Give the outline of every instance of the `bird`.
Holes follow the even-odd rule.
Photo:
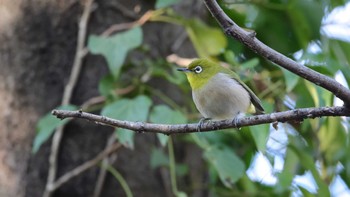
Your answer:
[[[264,109],[259,98],[254,93],[245,83],[241,81],[235,72],[216,63],[208,59],[196,59],[189,64],[186,68],[178,68],[177,70],[185,73],[192,90],[192,97],[196,107],[203,117],[198,124],[197,130],[199,131],[204,121],[209,120],[220,120],[233,119],[235,126],[237,125],[237,117],[245,114],[252,103],[254,105],[256,113],[260,114],[264,113]]]

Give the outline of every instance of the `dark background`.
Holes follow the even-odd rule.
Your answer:
[[[7,12],[3,12],[1,17],[4,23],[0,29],[0,99],[0,122],[2,126],[0,134],[0,192],[1,196],[41,196],[46,183],[51,140],[45,143],[35,155],[31,154],[32,141],[35,134],[35,124],[39,118],[60,104],[64,87],[69,77],[76,49],[78,21],[82,13],[83,6],[81,1],[35,0],[14,2],[10,0],[1,1],[2,7]],[[151,169],[149,165],[149,156],[151,149],[156,143],[155,135],[151,134],[136,135],[135,152],[124,148],[118,151],[118,156],[116,164],[131,188],[135,196],[163,196],[167,193],[159,171]],[[75,120],[67,125],[61,145],[58,161],[58,176],[72,169],[78,165],[92,158],[105,148],[107,138],[112,134],[113,129],[84,121]],[[88,27],[88,34],[100,34],[112,24],[134,21],[146,11],[154,6],[154,1],[122,1],[96,0],[97,9],[92,13]],[[173,43],[184,30],[178,26],[151,23],[143,26],[144,40],[151,48],[151,56],[165,56],[173,52],[190,57],[195,55],[191,46],[187,43],[188,47],[180,51],[172,51],[171,47]],[[79,105],[90,98],[98,95],[97,85],[99,80],[108,72],[105,60],[101,57],[88,55],[85,59],[82,71],[71,101],[72,104]],[[97,177],[99,167],[94,167],[58,189],[54,196],[88,196],[92,194]],[[205,12],[202,2],[185,2],[174,9],[188,16],[196,15]],[[107,174],[102,196],[123,196],[124,192],[113,177]],[[135,14],[135,18],[131,18],[122,14],[119,9],[120,5],[130,11],[137,5],[141,7],[141,11]],[[150,83],[166,92],[175,94],[166,83],[161,83],[152,80]],[[190,160],[197,162],[201,157],[190,156]],[[135,54],[135,58],[142,58]]]

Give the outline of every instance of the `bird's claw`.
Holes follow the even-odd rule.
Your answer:
[[[212,118],[203,118],[205,117],[201,118],[198,124],[197,128],[197,132],[201,132],[201,127],[202,127],[204,122],[211,119]]]
[[[238,112],[236,116],[233,118],[232,123],[236,129],[237,128],[239,129],[241,129],[236,126],[239,124],[239,118],[238,117],[240,116],[241,112]]]
[[[239,122],[239,119],[236,117],[238,116],[234,117],[234,120],[233,118],[232,123],[235,127],[236,129]]]

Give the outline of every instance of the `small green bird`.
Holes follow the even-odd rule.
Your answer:
[[[241,81],[236,73],[213,62],[206,59],[198,59],[191,62],[187,68],[179,68],[178,70],[186,73],[189,82],[192,89],[192,94],[193,100],[197,108],[204,118],[199,123],[199,129],[203,121],[210,119],[215,120],[234,119],[234,122],[239,114],[244,114],[248,109],[251,103],[254,105],[257,112],[263,113],[264,110],[259,99],[246,84]]]

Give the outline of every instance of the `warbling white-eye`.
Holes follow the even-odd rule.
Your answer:
[[[179,68],[178,70],[186,73],[189,82],[192,89],[192,94],[193,100],[198,110],[203,117],[199,123],[199,130],[204,120],[212,119],[213,120],[217,120],[232,119],[236,122],[236,117],[240,114],[244,114],[248,109],[251,103],[255,106],[255,111],[262,114],[264,110],[259,99],[246,84],[241,81],[236,73],[227,68],[223,67],[216,63],[206,59],[197,59],[190,63],[187,68]]]

